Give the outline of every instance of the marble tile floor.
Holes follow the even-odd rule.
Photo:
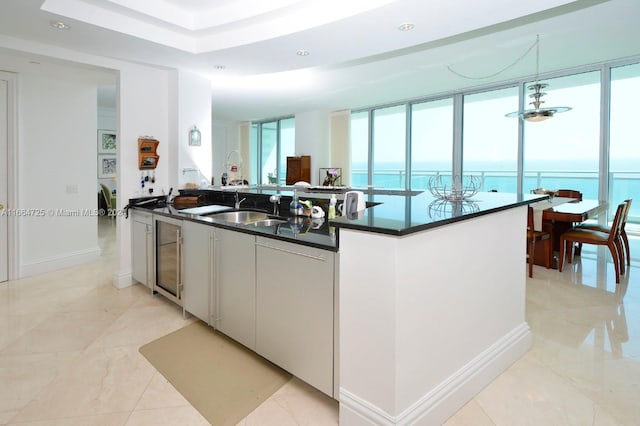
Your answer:
[[[183,318],[181,309],[139,285],[119,290],[112,286],[115,228],[112,221],[100,220],[99,237],[104,256],[90,264],[0,284],[0,425],[54,425],[58,426],[113,425],[205,425],[209,423],[137,352],[141,345],[184,326],[194,320]],[[639,259],[633,259],[631,269],[616,286],[608,253],[604,250],[590,250],[585,247],[583,255],[561,273],[535,266],[533,278],[527,281],[527,320],[533,332],[534,340],[532,349],[447,421],[448,426],[471,425],[640,425],[640,292]],[[240,423],[240,425],[335,425],[338,421],[338,403],[294,378]],[[632,238],[631,253],[640,256],[640,239]]]

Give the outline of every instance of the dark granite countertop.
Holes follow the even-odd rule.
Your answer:
[[[155,215],[160,215],[177,219],[186,220],[218,227],[244,233],[266,237],[322,249],[334,251],[338,250],[337,236],[334,228],[329,226],[328,222],[325,218],[313,219],[306,217],[294,217],[278,216],[288,222],[273,226],[259,227],[249,225],[229,223],[216,218],[216,214],[208,215],[202,215],[182,212],[170,205],[159,207],[132,207],[151,212]],[[227,207],[227,211],[232,211],[233,207]]]
[[[272,213],[273,205],[268,201],[270,195],[277,194],[282,196],[279,215],[288,222],[277,226],[261,227],[224,222],[211,215],[201,215],[182,212],[171,205],[156,205],[152,203],[139,207],[161,215],[213,225],[219,227],[334,251],[339,250],[339,228],[401,236],[516,207],[548,198],[546,195],[482,192],[464,201],[458,202],[445,201],[434,197],[429,192],[363,189],[368,208],[353,217],[339,216],[331,220],[289,216],[288,207],[293,195],[293,187],[239,187],[225,190],[213,189],[181,190],[180,195],[202,195],[205,200],[204,205],[217,205],[232,210],[233,196],[236,191],[245,201],[241,204],[242,209],[254,209]],[[344,191],[296,191],[300,199],[311,199],[314,205],[321,205],[326,212],[331,193],[335,193],[339,204],[344,199]]]
[[[468,199],[458,202],[442,200],[435,197],[428,192],[424,192],[417,195],[397,195],[377,194],[370,191],[364,191],[367,202],[374,203],[380,203],[366,209],[355,218],[338,217],[330,223],[338,228],[350,229],[401,236],[504,210],[549,198],[545,195],[485,192],[479,193]]]

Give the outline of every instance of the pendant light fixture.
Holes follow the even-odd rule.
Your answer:
[[[539,74],[539,35],[536,36],[536,79],[534,84],[528,86],[528,90],[533,92],[528,96],[534,100],[528,104],[533,106],[533,109],[512,112],[505,115],[507,117],[519,117],[529,122],[538,122],[546,120],[554,116],[553,114],[565,112],[572,109],[569,107],[550,107],[544,108],[540,106],[545,102],[541,98],[547,94],[541,91],[549,85],[545,83],[540,83],[538,78]]]

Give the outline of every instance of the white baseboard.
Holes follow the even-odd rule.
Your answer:
[[[133,285],[134,281],[132,275],[132,270],[126,271],[118,271],[114,274],[113,279],[113,283],[114,287],[120,289],[128,287]]]
[[[31,262],[22,264],[19,268],[19,277],[23,278],[44,273],[80,265],[100,259],[101,250],[98,246],[94,248],[61,254],[36,260]]]
[[[518,359],[527,352],[531,345],[532,337],[528,324],[524,322],[503,337],[418,400],[398,415],[392,415],[343,388],[340,389],[340,424],[348,426],[373,425],[389,426],[394,425],[439,425],[443,423]]]

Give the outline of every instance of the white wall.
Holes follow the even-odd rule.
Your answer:
[[[325,111],[310,111],[301,113],[295,114],[295,153],[297,156],[306,155],[311,155],[311,185],[317,185],[323,182],[318,182],[319,178],[319,168],[332,167],[331,160],[330,135],[330,126],[329,113]]]
[[[39,79],[41,89],[31,91],[43,98],[42,102],[53,107],[45,113],[41,107],[31,106],[25,110],[23,94],[19,93],[20,118],[17,145],[22,147],[24,131],[30,139],[26,152],[19,152],[20,164],[26,166],[19,171],[18,208],[28,207],[41,199],[40,195],[51,198],[47,187],[52,187],[53,194],[60,195],[60,187],[66,188],[66,184],[79,181],[79,194],[72,196],[59,196],[55,201],[82,199],[89,208],[96,208],[97,150],[96,87],[116,83],[118,104],[116,132],[119,136],[117,193],[118,206],[121,210],[130,198],[142,195],[138,168],[137,139],[141,136],[153,136],[160,141],[158,148],[160,159],[156,174],[155,194],[169,189],[169,146],[178,143],[168,137],[170,126],[177,128],[177,118],[169,115],[169,71],[47,45],[0,37],[0,46],[23,53],[13,56],[0,52],[4,69],[20,73],[20,78],[35,66],[27,60],[32,57],[41,58],[46,65],[46,78]],[[86,237],[97,242],[97,224],[86,228],[83,221],[70,222],[81,226],[72,226],[61,220],[60,226],[39,226],[38,231],[18,235],[17,239],[22,259],[17,260],[19,270],[24,259],[34,262],[38,259],[50,260],[47,271],[63,265],[67,257],[80,261],[84,252],[95,253],[83,243]],[[130,221],[121,216],[117,220],[118,262],[115,266],[114,284],[118,287],[131,285],[131,260]],[[44,186],[40,186],[41,166],[46,166],[50,159],[67,166],[67,170],[51,176]],[[82,106],[69,110],[66,104],[76,106],[75,88],[85,85],[92,99],[86,99]],[[36,142],[56,138],[61,135],[55,153],[32,146]],[[91,152],[79,159],[83,148],[73,149],[79,131]],[[57,78],[68,83],[68,87],[60,91],[47,89]],[[82,166],[75,167],[80,162],[92,168],[88,174]],[[42,126],[43,122],[52,122],[52,127]],[[82,168],[82,182],[77,177]],[[29,163],[35,163],[38,167],[30,167]],[[48,57],[56,58],[49,62]]]
[[[177,143],[173,146],[177,151],[178,164],[176,170],[178,175],[177,183],[179,188],[183,188],[188,181],[199,185],[204,181],[207,185],[211,183],[212,169],[212,154],[211,85],[210,81],[192,73],[178,71],[173,74],[173,78],[177,77],[177,114],[171,114],[178,119],[176,129],[178,133],[171,136]],[[201,134],[201,146],[190,146],[188,142],[189,131],[196,125]],[[197,171],[186,171],[189,169],[197,169]]]
[[[246,123],[231,122],[214,119],[212,133],[212,168],[215,185],[221,185],[221,176],[224,171],[224,164],[229,153],[234,150],[240,151],[242,155],[243,165],[243,175],[246,180],[250,175],[244,171],[245,166],[250,169],[250,152],[244,148],[248,145],[242,141],[242,138],[247,136],[246,132],[240,130]]]
[[[33,209],[38,213],[43,212],[44,216],[28,216],[20,218],[18,224],[20,254],[19,259],[19,276],[26,276],[81,263],[98,257],[100,252],[97,241],[97,217],[88,213],[70,216],[77,209],[96,209],[97,146],[96,141],[97,116],[96,87],[90,82],[70,76],[66,78],[56,75],[35,72],[21,74],[19,86],[18,187],[18,209]],[[66,209],[70,213],[60,213]]]
[[[119,128],[117,129],[120,141],[118,152],[118,204],[121,209],[127,204],[128,199],[141,195],[140,182],[140,172],[138,168],[138,138],[143,135],[152,136],[160,142],[157,151],[160,157],[155,174],[156,179],[155,192],[160,194],[163,190],[168,193],[169,183],[169,147],[172,143],[169,137],[169,72],[139,65],[121,63],[118,85],[119,93]],[[119,287],[131,286],[131,235],[130,220],[118,216],[117,237],[120,257],[114,277],[114,286]]]

